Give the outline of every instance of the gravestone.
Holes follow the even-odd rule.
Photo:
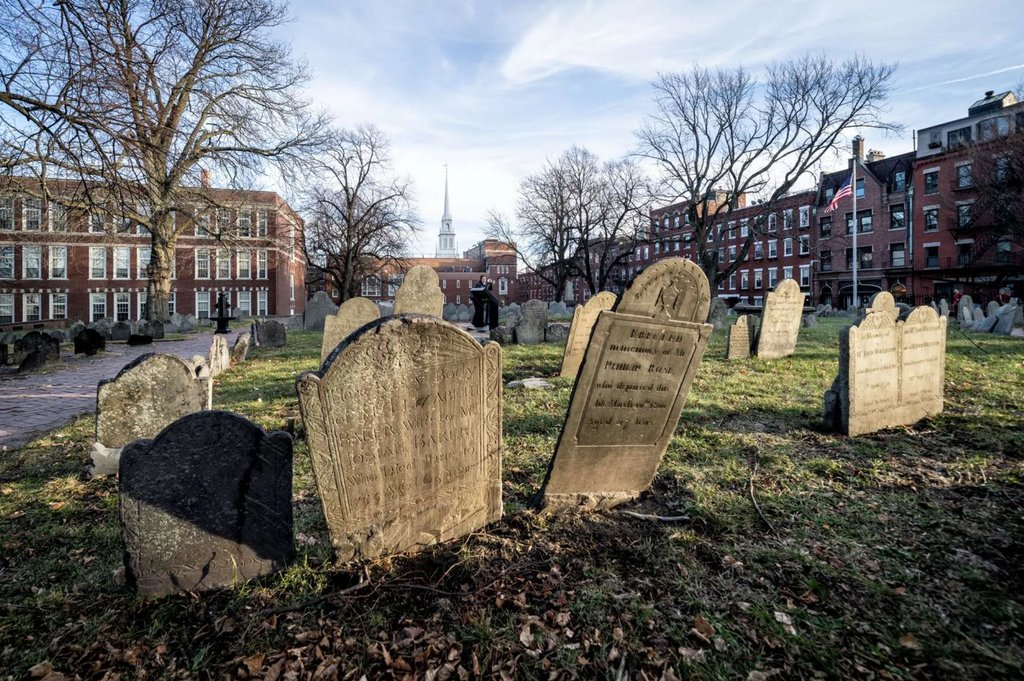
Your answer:
[[[535,345],[543,342],[548,320],[548,306],[542,300],[531,299],[522,306],[522,316],[515,328],[516,343],[526,345]]]
[[[127,341],[132,334],[132,328],[131,324],[125,321],[117,321],[111,328],[111,340],[116,341]]]
[[[442,318],[447,321],[458,321],[458,306],[454,303],[445,303],[443,310],[443,314]]]
[[[377,305],[379,312],[379,317],[390,316],[394,314],[394,303],[390,301],[379,301]]]
[[[249,332],[244,332],[239,334],[234,343],[231,350],[231,359],[232,363],[239,363],[244,361],[247,357],[252,337]]]
[[[1000,307],[999,302],[995,300],[991,300],[987,305],[985,314],[986,318],[995,316]]]
[[[513,343],[514,339],[514,327],[508,326],[498,326],[490,330],[489,336],[491,340],[501,345],[508,345]]]
[[[751,355],[751,349],[752,339],[754,335],[753,324],[753,319],[748,315],[743,314],[737,317],[736,322],[729,327],[727,341],[727,354],[726,359],[730,360],[739,359],[748,359]]]
[[[873,312],[883,312],[891,316],[894,320],[898,320],[901,312],[891,293],[883,291],[875,294],[870,298],[869,307],[865,311],[865,315],[868,309]]]
[[[182,323],[184,318],[182,314],[176,313],[172,313],[169,317],[169,323],[180,329]]]
[[[50,337],[60,342],[66,341],[68,337],[67,337],[64,331],[56,329],[52,329],[47,332]]]
[[[940,299],[939,304],[939,314],[944,317],[949,317],[949,306],[948,302],[944,299]]]
[[[89,327],[97,331],[103,336],[105,340],[112,340],[111,334],[111,330],[116,321],[111,318],[106,317],[98,320],[90,324]]]
[[[802,316],[802,320],[801,324],[802,328],[814,328],[817,324],[817,316],[813,313],[809,313]]]
[[[711,300],[707,278],[698,265],[678,257],[658,261],[636,276],[613,309],[599,313],[572,395],[569,410],[542,489],[544,504],[551,508],[585,506],[610,507],[633,498],[649,486],[672,436],[692,382],[713,330],[706,321]]]
[[[31,353],[38,351],[42,362],[59,360],[60,352],[60,342],[46,334],[39,331],[30,331],[13,342],[13,362],[19,364]]]
[[[231,356],[227,341],[222,334],[214,334],[208,357],[208,365],[211,378],[215,377],[230,367],[230,360]]]
[[[139,346],[152,344],[153,338],[147,335],[141,334],[131,334],[127,340],[127,345],[132,346]]]
[[[8,344],[4,342],[0,342],[0,366],[6,366],[9,362],[9,348]]]
[[[210,408],[210,384],[206,378],[198,377],[194,368],[176,356],[159,353],[147,353],[138,357],[124,366],[115,378],[100,381],[97,388],[96,439],[91,452],[91,475],[112,475],[117,473],[121,449],[134,440],[154,437],[166,426],[184,415]]]
[[[435,317],[417,315],[379,319],[350,336],[330,355],[319,371],[303,373],[296,383],[319,494],[335,551],[341,560],[363,559],[411,550],[464,535],[502,517],[501,464],[501,349],[495,342],[482,345],[464,331]]]
[[[445,296],[440,287],[439,278],[435,270],[424,265],[416,265],[407,272],[395,296],[392,315],[413,314],[424,314],[436,317],[441,317]]]
[[[468,322],[472,320],[475,314],[475,307],[464,304],[459,304],[457,307],[457,320],[460,322]]]
[[[797,282],[791,279],[786,279],[779,283],[774,291],[767,293],[761,323],[758,330],[755,344],[757,356],[763,359],[774,359],[789,356],[794,352],[800,327],[803,309],[804,297]]]
[[[195,329],[196,323],[196,318],[190,314],[186,314],[179,324],[179,333],[186,333],[191,332]]]
[[[559,375],[564,378],[575,378],[586,351],[594,325],[600,313],[613,307],[616,300],[616,294],[605,291],[592,296],[584,305],[577,305],[574,310]]]
[[[88,356],[95,356],[98,351],[105,351],[105,346],[106,340],[96,329],[84,328],[80,333],[73,337],[74,350],[74,354],[84,354]]]
[[[287,343],[287,331],[285,326],[276,320],[257,321],[255,325],[258,345],[262,347],[285,347]]]
[[[957,317],[959,322],[974,322],[974,304],[970,295],[963,295],[960,299],[957,306]]]
[[[324,320],[326,316],[336,313],[338,308],[325,291],[317,291],[306,303],[305,310],[303,314],[303,329],[310,330],[322,331],[324,327]]]
[[[548,314],[551,316],[568,315],[569,313],[566,303],[562,301],[548,303]]]
[[[716,297],[712,299],[708,322],[712,325],[715,330],[719,330],[725,328],[726,324],[726,316],[729,309],[728,305],[720,298]]]
[[[45,349],[40,347],[29,351],[23,354],[21,360],[18,364],[17,372],[18,374],[34,372],[44,368],[47,360],[47,353]]]
[[[545,333],[545,341],[551,343],[565,344],[568,338],[570,328],[570,324],[563,322],[552,322],[547,325]]]
[[[69,326],[68,331],[68,338],[73,339],[83,330],[87,328],[85,324],[80,321],[75,321]]]
[[[863,320],[840,331],[840,348],[839,375],[825,395],[824,423],[826,427],[852,436],[871,432],[898,425],[913,424],[922,418],[942,412],[947,318],[940,316],[927,306],[916,307],[905,321],[897,321],[884,301],[876,301],[879,305],[868,310]]]
[[[284,569],[293,556],[292,487],[292,441],[287,432],[268,432],[239,415],[222,411],[208,411],[186,415],[165,427],[154,439],[137,440],[124,447],[119,465],[119,515],[124,545],[125,576],[129,585],[141,594],[150,595],[202,591],[229,586]]]
[[[997,321],[992,331],[994,333],[1008,335],[1012,333],[1013,328],[1018,309],[1018,305],[1012,303],[1001,306],[995,315]]]
[[[361,297],[353,297],[343,302],[335,315],[331,315],[325,318],[324,333],[322,340],[320,360],[322,364],[334,349],[353,332],[364,325],[376,320],[380,317],[379,308],[371,300]]]

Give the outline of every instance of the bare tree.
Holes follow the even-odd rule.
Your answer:
[[[308,77],[305,67],[291,59],[289,48],[273,37],[286,18],[286,8],[273,0],[131,0],[40,3],[27,0],[0,0],[4,21],[0,26],[0,157],[9,172],[34,178],[41,196],[88,209],[100,207],[118,219],[143,225],[152,235],[147,317],[166,319],[176,241],[193,220],[175,218],[175,211],[189,219],[215,201],[201,186],[201,173],[211,171],[234,187],[250,182],[272,162],[285,171],[318,145],[327,120],[312,111],[299,92]],[[50,179],[63,180],[58,197]]]
[[[659,197],[667,203],[686,202],[700,265],[708,276],[712,291],[741,265],[754,242],[765,234],[765,216],[803,178],[810,179],[826,155],[837,153],[849,131],[860,128],[894,130],[898,127],[881,119],[896,66],[878,65],[859,57],[837,64],[822,56],[806,56],[769,66],[762,82],[743,69],[710,69],[696,66],[686,72],[661,74],[653,84],[656,109],[638,132],[639,155],[652,161],[660,170]],[[749,235],[734,262],[720,264],[718,255],[722,235],[713,228],[727,212],[736,207],[743,196],[762,200],[761,217],[751,222]]]
[[[343,300],[359,295],[362,279],[388,272],[401,258],[418,229],[418,222],[411,209],[412,192],[410,180],[394,176],[390,160],[388,140],[382,132],[371,126],[333,132],[326,150],[320,158],[319,179],[308,188],[305,205],[308,216],[305,244],[307,261],[316,268],[340,290]]]

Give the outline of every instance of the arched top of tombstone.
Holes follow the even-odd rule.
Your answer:
[[[870,309],[875,312],[885,312],[894,318],[892,319],[898,319],[899,314],[899,310],[896,305],[893,295],[886,291],[881,291],[873,295],[870,300]]]
[[[864,329],[878,329],[895,327],[896,323],[897,317],[886,310],[882,309],[869,309],[863,319],[857,324],[857,328]]]
[[[308,300],[315,304],[324,304],[329,302],[333,302],[330,298],[326,291],[321,290],[315,292],[313,296]]]
[[[368,321],[376,319],[380,316],[380,311],[376,303],[369,299],[364,297],[353,297],[342,302],[334,316],[339,317],[351,317]]]
[[[611,309],[616,303],[617,297],[614,293],[607,291],[603,291],[591,297],[582,307],[588,311],[593,310],[600,310]]]
[[[794,279],[784,279],[776,285],[772,293],[780,294],[786,297],[802,297],[803,293],[801,292],[799,284]]]
[[[905,320],[905,325],[913,325],[918,324],[922,325],[933,324],[938,324],[940,319],[941,315],[929,306],[918,306],[913,309]]]
[[[108,383],[113,382],[144,364],[148,367],[164,366],[171,370],[179,369],[191,378],[194,376],[193,367],[182,359],[174,355],[163,353],[146,353],[137,357],[123,367],[114,378],[101,380],[98,385],[101,386]]]
[[[614,312],[664,319],[689,322],[702,323],[706,320],[710,304],[710,289],[707,277],[696,263],[682,258],[669,258],[658,262],[648,267],[635,277],[618,302]]]
[[[395,296],[393,315],[412,314],[425,314],[441,318],[445,300],[436,271],[426,265],[418,265],[411,268],[406,274]]]

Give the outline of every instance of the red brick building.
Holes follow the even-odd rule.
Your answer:
[[[0,329],[95,320],[106,316],[119,320],[140,319],[145,303],[151,237],[145,228],[119,220],[103,211],[67,208],[58,200],[47,202],[17,190],[0,192]],[[294,315],[303,313],[305,264],[301,246],[303,221],[288,205],[274,192],[206,189],[212,208],[182,207],[175,219],[186,223],[177,241],[170,311],[204,317],[214,315],[218,292],[225,292],[236,315]],[[221,240],[210,235],[219,230],[230,236]]]

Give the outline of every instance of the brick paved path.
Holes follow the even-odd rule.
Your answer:
[[[19,447],[29,440],[33,434],[53,429],[69,422],[78,416],[95,410],[97,385],[100,380],[112,378],[132,359],[149,352],[159,352],[177,355],[187,360],[194,355],[208,356],[213,333],[197,333],[184,340],[157,341],[147,346],[130,347],[122,343],[108,343],[106,352],[93,357],[65,354],[62,346],[61,368],[45,374],[9,375],[0,376],[0,451]],[[237,330],[226,336],[230,346],[237,334]]]

